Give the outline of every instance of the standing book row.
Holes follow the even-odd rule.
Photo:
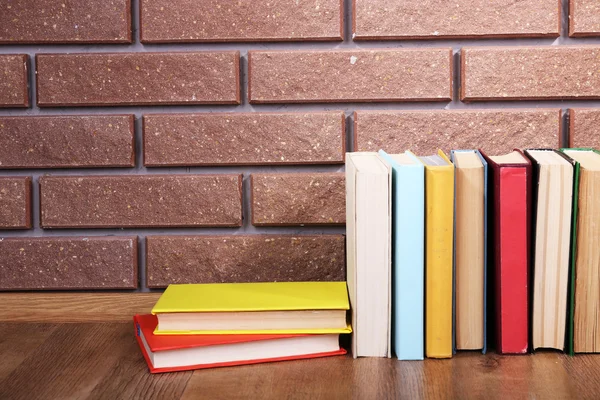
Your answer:
[[[600,352],[600,249],[600,153],[590,149],[533,149],[490,157],[479,150],[452,150],[449,158],[441,151],[431,156],[417,156],[407,151],[403,154],[369,153],[348,153],[346,157],[348,285],[353,319],[353,356],[389,357],[393,351],[399,359],[448,358],[457,350],[487,350],[488,341],[499,353],[517,354],[540,348],[552,348],[572,352]]]
[[[194,284],[170,285],[162,295],[149,315],[135,315],[134,320],[136,338],[151,372],[155,373],[187,370],[339,355],[347,353],[339,344],[339,335],[351,332],[346,316],[349,304],[346,282],[273,282],[269,283]]]

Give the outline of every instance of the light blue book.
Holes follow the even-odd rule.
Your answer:
[[[380,149],[379,154],[392,168],[392,323],[392,345],[398,360],[424,360],[424,259],[425,217],[424,213],[425,203],[425,189],[424,166],[411,152],[397,155],[389,155]]]

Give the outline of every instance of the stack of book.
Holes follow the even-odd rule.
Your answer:
[[[448,158],[441,150],[435,155],[419,157],[408,151],[404,154],[368,153],[350,153],[346,154],[348,283],[353,319],[353,356],[390,356],[392,348],[399,359],[448,358],[457,350],[486,350],[489,338],[499,353],[518,354],[541,348],[551,348],[570,352],[600,352],[600,200],[600,153],[592,149],[531,149],[498,156],[487,155],[481,150],[454,150]]]
[[[351,332],[346,317],[349,304],[346,282],[278,282],[272,283],[194,284],[170,285],[153,308],[151,315],[135,315],[134,320],[137,340],[151,372],[155,373],[247,364],[338,355],[347,353],[339,344],[339,335]]]

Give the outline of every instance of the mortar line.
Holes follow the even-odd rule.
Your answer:
[[[247,231],[242,227],[207,228],[203,227],[188,228],[168,227],[146,228],[87,228],[41,229],[38,225],[37,229],[24,230],[0,230],[0,238],[58,237],[104,237],[140,236],[144,237],[151,236],[241,236],[249,234],[280,235],[310,235],[343,234],[345,230],[345,225],[329,225],[317,226],[313,225],[297,226],[254,226],[249,224]]]
[[[146,236],[142,236],[138,235],[138,245],[137,252],[138,250],[137,259],[137,263],[136,267],[138,272],[138,290],[141,292],[148,292],[148,288],[146,282],[147,273],[146,272],[147,267],[146,252],[146,247],[147,245],[146,240]]]
[[[570,130],[569,118],[570,118],[568,110],[564,109],[562,114],[561,116],[562,136],[561,141],[562,139],[562,147],[569,147],[569,141],[571,133]]]

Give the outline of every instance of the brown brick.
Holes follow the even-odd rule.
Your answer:
[[[8,55],[0,55],[0,107],[29,107],[28,78],[28,55],[22,54]]]
[[[381,102],[386,101],[449,101],[452,97],[452,49],[402,49],[304,51],[249,51],[249,81],[248,96],[251,103],[351,102],[356,101]]]
[[[267,174],[251,174],[252,212],[252,224],[257,226],[264,225],[310,225],[345,224],[345,180],[344,173],[314,173]]]
[[[40,178],[41,224],[43,228],[98,227],[167,227],[240,226],[242,221],[241,198],[241,175],[153,175],[121,176],[87,176],[83,177],[45,176]]]
[[[74,289],[134,289],[138,287],[137,268],[137,237],[29,237],[0,239],[0,290],[28,290],[32,289],[51,290]]]
[[[569,147],[590,147],[600,150],[600,109],[569,109],[569,121],[570,126],[569,133]]]
[[[471,110],[391,111],[358,111],[354,117],[355,126],[354,131],[355,151],[376,151],[383,149],[390,153],[399,153],[410,150],[420,155],[435,154],[439,148],[447,152],[454,149],[474,149],[481,148],[490,154],[500,154],[511,151],[515,148],[554,148],[561,147],[561,109],[505,109],[503,110]]]
[[[461,56],[461,100],[468,101],[505,100],[600,99],[600,46],[547,46],[545,47],[515,47],[463,48]]]
[[[144,162],[145,166],[208,165],[302,164],[340,164],[344,162],[345,144],[345,114],[341,111],[327,112],[291,113],[221,113],[185,114],[153,114],[144,116]]]
[[[569,35],[573,37],[596,36],[600,36],[600,3],[596,0],[570,0],[569,3]]]
[[[262,235],[245,235],[241,236],[151,236],[146,239],[147,281],[148,287],[165,287],[172,283],[198,283],[288,281],[343,281],[345,277],[345,239],[343,235],[300,235],[296,236]]]
[[[558,37],[560,33],[561,3],[556,0],[525,0],[516,2],[512,0],[497,0],[491,3],[485,0],[458,0],[451,3],[442,3],[432,0],[354,0],[354,12],[353,31],[355,40],[464,38],[551,37]]]
[[[21,168],[113,167],[134,167],[134,115],[88,115],[86,116],[52,116],[30,117],[0,117],[0,169]]]
[[[37,103],[41,107],[47,106],[142,105],[209,104],[240,104],[239,81],[239,52],[235,51],[220,52],[156,53],[48,54],[38,54],[36,58],[38,79]]]
[[[267,0],[241,1],[237,0],[205,0],[191,4],[188,0],[141,0],[141,42],[212,42],[235,41],[239,42],[258,41],[342,40],[342,0],[321,0],[317,2],[282,2]]]
[[[130,0],[112,0],[68,1],[58,2],[53,0],[13,1],[9,0],[8,5],[2,1],[0,16],[0,43],[131,43],[131,5]]]
[[[31,189],[32,181],[30,177],[0,177],[0,229],[28,229],[32,227],[31,214]]]

